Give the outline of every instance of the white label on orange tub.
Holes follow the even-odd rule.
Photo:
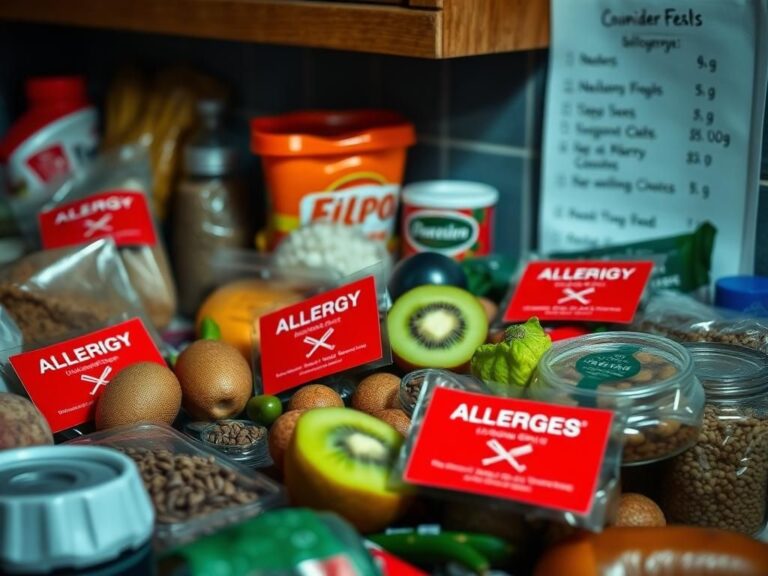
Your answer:
[[[319,192],[306,195],[300,202],[300,225],[317,221],[334,222],[359,227],[370,239],[387,240],[392,236],[398,205],[399,185],[389,184],[387,185],[365,185],[332,192]]]

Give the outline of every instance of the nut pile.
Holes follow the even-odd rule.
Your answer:
[[[264,430],[262,427],[249,425],[238,422],[220,422],[206,429],[204,439],[208,442],[219,445],[228,446],[249,446],[264,438]]]
[[[670,461],[665,471],[664,492],[664,508],[668,521],[737,531],[753,536],[762,529],[766,516],[766,501],[768,494],[768,415],[759,415],[752,409],[706,405],[704,411],[704,421],[696,445]]]
[[[683,424],[677,420],[662,420],[657,424],[646,427],[639,426],[633,429],[625,429],[624,434],[623,462],[627,464],[637,462],[646,462],[671,456],[683,450],[695,442],[698,432],[697,428],[689,425]]]
[[[157,515],[157,523],[171,523],[184,521],[229,507],[251,503],[258,499],[258,493],[238,485],[236,473],[220,466],[212,456],[204,457],[186,454],[177,454],[165,449],[128,448],[121,450],[136,462],[145,485],[152,499]]]

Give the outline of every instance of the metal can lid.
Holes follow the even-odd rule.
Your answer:
[[[0,534],[0,573],[18,574],[47,572],[60,569],[80,570],[114,560],[127,551],[140,548],[151,539],[154,522],[154,511],[136,466],[131,459],[117,451],[100,447],[40,446],[0,451],[0,524],[4,529]]]

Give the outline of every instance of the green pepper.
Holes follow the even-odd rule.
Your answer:
[[[497,344],[484,344],[477,349],[471,361],[471,372],[498,393],[509,395],[517,395],[527,384],[541,357],[551,345],[550,337],[545,333],[536,317],[532,317],[526,323],[511,326],[506,329],[503,341]]]
[[[490,562],[482,553],[468,543],[462,543],[450,534],[433,534],[399,533],[397,534],[381,534],[368,536],[368,539],[395,555],[417,564],[433,564],[455,562],[479,575],[487,574],[490,568]]]
[[[211,317],[207,316],[202,319],[200,326],[200,338],[210,340],[221,340],[221,331],[219,326]]]

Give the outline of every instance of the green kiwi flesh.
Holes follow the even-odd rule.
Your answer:
[[[395,429],[386,423],[362,412],[345,408],[320,408],[311,410],[302,415],[296,428],[294,439],[303,456],[318,473],[333,479],[334,484],[376,492],[386,492],[391,469],[397,457],[403,438]]]
[[[397,359],[409,367],[424,368],[455,368],[469,362],[476,349],[486,341],[488,330],[488,320],[482,305],[477,298],[466,290],[450,286],[424,285],[413,289],[400,296],[389,311],[387,323],[392,349]]]

